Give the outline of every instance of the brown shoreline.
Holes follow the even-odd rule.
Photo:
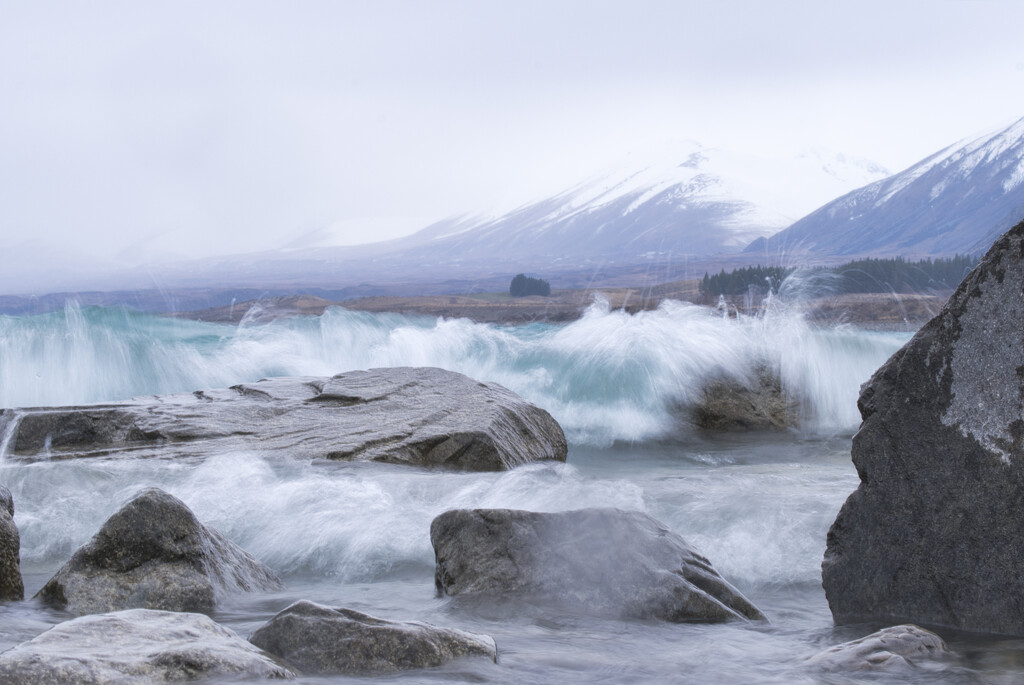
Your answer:
[[[550,297],[537,296],[514,298],[504,293],[488,293],[465,295],[383,296],[365,297],[336,302],[309,295],[301,295],[267,298],[197,311],[177,312],[170,316],[219,323],[257,323],[290,316],[319,316],[329,307],[336,306],[355,311],[469,319],[479,323],[514,325],[536,322],[561,323],[577,320],[598,296],[606,299],[611,309],[633,313],[655,309],[665,300],[676,300],[712,306],[698,291],[698,281],[684,281],[647,288],[616,288],[554,291]],[[950,293],[927,294],[845,294],[802,300],[798,303],[812,322],[828,326],[848,324],[879,330],[916,330],[939,311]],[[726,304],[730,314],[754,314],[764,306],[763,302],[749,302],[743,297],[732,297]]]

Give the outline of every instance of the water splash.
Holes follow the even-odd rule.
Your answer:
[[[725,378],[753,384],[759,369],[768,368],[779,376],[784,391],[801,400],[802,429],[819,433],[851,431],[859,421],[855,403],[859,385],[907,339],[907,334],[873,333],[850,328],[818,329],[808,325],[798,311],[773,298],[760,316],[727,316],[703,307],[668,301],[656,310],[631,314],[610,310],[606,301],[598,300],[577,321],[564,325],[491,326],[468,321],[357,312],[332,307],[324,315],[233,326],[141,315],[126,310],[69,305],[62,311],[36,317],[0,317],[0,406],[47,406],[121,400],[132,396],[219,387],[280,375],[328,375],[347,370],[406,365],[441,367],[504,385],[552,412],[575,444],[594,444],[655,439],[687,431],[686,415],[710,380]]]

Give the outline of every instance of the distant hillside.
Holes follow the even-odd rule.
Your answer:
[[[483,217],[466,216],[432,225],[417,233],[379,246],[374,256],[385,261],[401,260],[419,265],[449,264],[454,265],[509,264],[516,270],[586,265],[594,262],[637,263],[740,252],[753,239],[775,233],[821,203],[851,189],[886,176],[886,170],[871,162],[813,150],[787,158],[767,159],[689,142],[668,146],[647,157],[628,157],[612,170],[499,216]]]
[[[767,262],[795,264],[809,257],[858,255],[863,256],[949,257],[958,254],[978,254],[986,250],[997,237],[1024,217],[1024,118],[1009,127],[965,143],[961,142],[932,155],[902,172],[849,193],[827,204],[775,235],[753,241],[744,252],[762,255]]]

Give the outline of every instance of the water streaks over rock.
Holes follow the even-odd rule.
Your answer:
[[[934,633],[911,624],[886,628],[859,639],[837,645],[810,658],[807,665],[826,671],[897,671],[930,666],[933,662],[952,657],[943,639]]]
[[[431,539],[436,554],[436,587],[441,594],[536,598],[561,604],[573,610],[608,615],[679,622],[714,622],[732,619],[764,620],[764,615],[716,572],[707,559],[693,551],[683,539],[646,514],[612,509],[588,509],[557,513],[481,509],[449,511],[435,518],[431,525]]]
[[[230,630],[199,614],[134,609],[119,612],[86,616],[59,624],[35,638],[0,654],[0,681],[25,685],[68,685],[86,683],[118,685],[141,682],[156,683],[221,676],[233,679],[290,679],[294,675]]]

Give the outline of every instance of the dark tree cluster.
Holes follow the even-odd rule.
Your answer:
[[[711,276],[706,272],[700,285],[700,292],[709,295],[717,296],[722,295],[742,295],[747,293],[752,289],[762,294],[766,294],[769,289],[777,291],[783,280],[795,270],[791,268],[757,266],[739,269],[726,273],[724,269],[718,274]]]
[[[978,262],[977,258],[965,255],[957,255],[951,258],[929,259],[911,262],[900,257],[887,259],[870,259],[856,260],[831,270],[841,276],[837,285],[839,290],[846,293],[919,292],[931,289],[954,289]]]
[[[817,267],[815,271],[839,276],[830,284],[833,290],[840,293],[906,293],[940,289],[953,289],[979,261],[975,256],[957,255],[951,258],[928,259],[917,261],[908,261],[901,257],[891,258],[873,258],[857,260],[835,267]],[[730,295],[744,295],[751,291],[766,294],[769,288],[777,292],[783,280],[796,270],[792,268],[756,266],[738,269],[727,273],[724,269],[717,275],[705,274],[700,284],[700,292],[708,296]]]
[[[512,279],[509,290],[510,295],[514,297],[520,297],[534,295],[549,296],[551,291],[550,284],[546,281],[542,279],[529,277],[522,273],[517,275]]]

